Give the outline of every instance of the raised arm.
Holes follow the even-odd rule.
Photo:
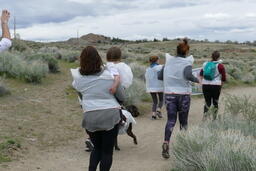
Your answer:
[[[2,38],[6,38],[10,40],[11,40],[11,37],[8,25],[9,20],[10,16],[10,12],[6,10],[4,10],[2,11],[1,20],[2,34]]]

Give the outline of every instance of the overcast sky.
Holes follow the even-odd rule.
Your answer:
[[[249,41],[256,40],[256,0],[0,0],[0,7],[10,10],[12,17],[16,15],[17,25],[17,31],[20,35],[22,39],[43,41],[60,40],[65,40],[76,36],[79,29],[79,36],[90,33],[102,34],[111,37],[117,37],[131,40],[147,38],[152,39],[155,37],[161,39],[164,37],[173,38],[186,36],[194,39],[225,40]],[[11,30],[13,27],[13,17],[10,22]]]

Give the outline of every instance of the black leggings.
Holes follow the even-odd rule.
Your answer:
[[[152,112],[156,112],[157,108],[158,106],[158,108],[162,108],[163,104],[163,93],[162,92],[154,93],[156,92],[152,93],[153,92],[150,93],[153,100],[152,111]],[[158,94],[158,99],[157,97]],[[159,98],[159,103],[158,101]]]
[[[87,131],[94,146],[94,148],[90,156],[89,171],[96,171],[97,167],[97,166],[100,162],[100,171],[109,171],[111,167],[112,164],[113,152],[114,143],[118,133],[118,126],[117,124],[114,128],[108,131],[101,131],[91,132]]]
[[[209,109],[211,106],[212,103],[215,108],[215,113],[214,118],[215,120],[217,116],[218,106],[219,97],[221,92],[221,86],[219,85],[203,85],[202,87],[205,100],[204,113],[207,113]]]

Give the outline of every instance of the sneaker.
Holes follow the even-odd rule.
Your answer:
[[[163,118],[161,111],[157,111],[156,114],[159,118]]]
[[[86,139],[85,143],[87,148],[89,148],[85,151],[92,151],[94,148],[94,146],[90,139]]]
[[[154,115],[152,115],[151,119],[154,120],[156,120],[158,118]]]
[[[170,157],[169,152],[169,144],[167,143],[163,143],[162,148],[162,157],[166,159],[168,159]]]

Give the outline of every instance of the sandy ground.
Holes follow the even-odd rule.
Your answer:
[[[174,158],[172,155],[170,159],[166,160],[161,157],[161,145],[163,140],[165,121],[166,123],[166,112],[164,112],[164,119],[154,121],[150,120],[150,115],[145,115],[136,119],[137,123],[132,130],[138,136],[138,145],[134,145],[131,138],[125,135],[119,136],[119,145],[122,151],[114,151],[114,159],[111,171],[165,171],[170,170],[170,168],[174,166]],[[46,151],[39,151],[35,150],[31,152],[18,161],[11,162],[6,164],[5,168],[0,167],[0,171],[35,171],[39,170],[44,171],[82,171],[88,169],[89,153],[84,151],[84,137],[70,141],[67,146],[62,146],[52,149],[51,148]],[[203,98],[196,98],[192,100],[189,118],[189,125],[197,124],[201,121],[203,109]],[[247,87],[243,88],[232,88],[231,90],[227,90],[222,93],[222,97],[226,94],[227,93],[238,95],[250,95],[256,97],[256,87]],[[178,131],[178,123],[171,141],[175,141],[175,135]],[[222,109],[223,106],[221,102],[220,103]],[[223,101],[223,98],[220,100]]]

